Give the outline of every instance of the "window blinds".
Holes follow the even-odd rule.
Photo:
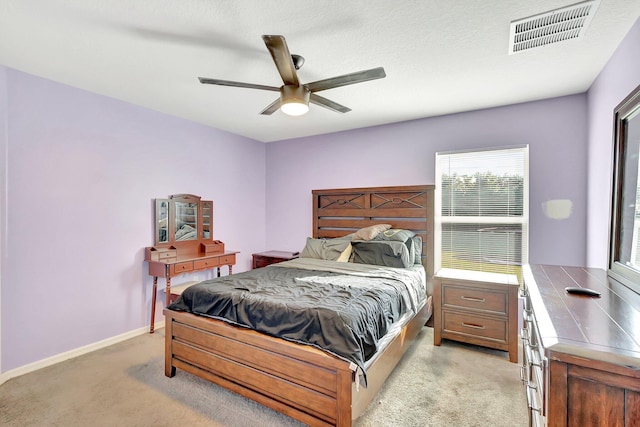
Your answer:
[[[439,267],[520,275],[522,264],[528,262],[528,146],[512,148],[467,152],[436,153],[436,240]]]

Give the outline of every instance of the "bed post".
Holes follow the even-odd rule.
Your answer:
[[[336,419],[336,425],[342,427],[351,427],[352,423],[352,375],[355,373],[348,369],[338,369],[337,373],[338,393],[336,399],[337,410]],[[358,375],[357,371],[354,375]]]
[[[176,372],[176,368],[172,365],[173,353],[172,349],[173,327],[173,323],[174,321],[173,316],[167,313],[167,310],[165,310],[165,376],[170,377],[174,377]]]

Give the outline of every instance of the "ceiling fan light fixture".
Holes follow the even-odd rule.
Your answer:
[[[282,112],[290,116],[300,116],[306,114],[309,110],[309,106],[296,100],[293,100],[282,104],[281,108]]]
[[[298,116],[306,114],[309,110],[309,105],[310,91],[303,86],[285,85],[281,89],[281,109],[283,113],[292,116]]]

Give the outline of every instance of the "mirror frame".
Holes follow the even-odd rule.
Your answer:
[[[161,244],[169,243],[169,237],[170,235],[169,230],[169,226],[170,206],[169,199],[155,199],[155,237],[156,245]],[[163,228],[160,224],[163,219],[167,221],[164,227],[165,231],[165,239],[161,240],[160,232]],[[161,218],[162,208],[162,204],[166,204],[165,212],[165,218]]]
[[[627,137],[628,133],[627,126],[629,120],[640,115],[640,86],[637,86],[614,110],[614,140],[612,204],[609,237],[609,259],[608,272],[609,276],[625,285],[637,293],[640,293],[640,270],[620,262],[621,246],[621,229],[623,206],[622,207],[625,172],[625,155],[627,151]]]

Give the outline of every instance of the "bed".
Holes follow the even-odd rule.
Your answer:
[[[171,377],[180,369],[217,384],[312,426],[349,426],[366,408],[413,340],[433,313],[431,304],[433,265],[433,186],[405,186],[398,187],[357,188],[313,191],[313,227],[312,240],[325,241],[339,239],[365,228],[387,224],[393,230],[407,230],[420,239],[421,247],[415,253],[422,260],[426,296],[404,320],[401,327],[394,327],[394,333],[385,334],[382,346],[361,365],[336,352],[298,343],[224,321],[184,311],[165,309],[166,322],[165,375]],[[273,265],[265,268],[274,273],[288,270],[287,266]]]

